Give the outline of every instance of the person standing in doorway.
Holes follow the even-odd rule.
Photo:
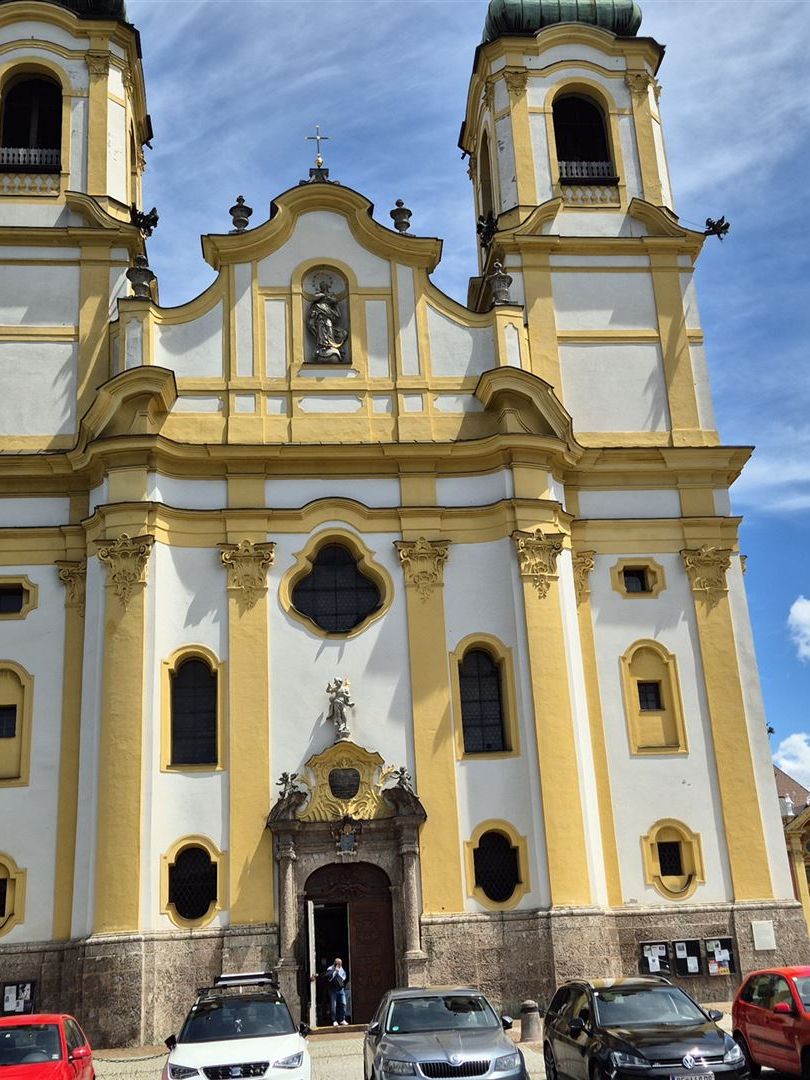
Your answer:
[[[325,978],[329,994],[330,1010],[333,1026],[346,1025],[346,986],[348,982],[348,974],[342,963],[342,958],[337,957],[332,965],[327,968]]]

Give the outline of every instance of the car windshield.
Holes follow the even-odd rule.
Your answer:
[[[6,1027],[0,1027],[0,1066],[34,1065],[62,1059],[61,1043],[58,1026],[54,1024],[37,1024],[33,1023]]]
[[[797,991],[803,1006],[806,1010],[810,1009],[810,976],[796,977],[794,980]]]
[[[394,1000],[390,1005],[386,1027],[388,1033],[399,1034],[450,1030],[500,1028],[499,1020],[486,999],[480,996],[451,994],[414,997]]]
[[[179,1035],[178,1043],[194,1043],[234,1039],[255,1038],[291,1034],[295,1030],[287,1005],[283,1000],[270,997],[258,998],[241,997],[235,998],[220,998],[204,1000],[193,1007]]]
[[[630,1028],[664,1025],[688,1025],[706,1022],[706,1016],[681,990],[672,986],[642,988],[618,987],[597,989],[594,994],[597,1019],[600,1026]]]

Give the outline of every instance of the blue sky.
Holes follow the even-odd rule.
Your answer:
[[[150,110],[155,130],[154,151],[148,151],[145,204],[159,207],[161,223],[150,243],[150,261],[159,276],[161,301],[169,306],[191,299],[214,279],[200,253],[199,234],[230,229],[229,207],[238,193],[254,208],[253,225],[267,218],[272,197],[307,176],[313,145],[304,141],[317,122],[330,137],[325,155],[333,177],[369,196],[384,224],[397,197],[413,210],[413,232],[444,238],[444,257],[434,281],[462,301],[468,276],[475,272],[474,221],[470,185],[456,145],[474,51],[482,30],[487,0],[128,0],[129,17],[141,30]],[[773,746],[779,762],[810,787],[810,600],[810,546],[810,348],[810,236],[805,207],[810,150],[810,84],[805,69],[810,37],[810,3],[800,0],[643,0],[643,31],[668,47],[659,77],[664,89],[661,103],[678,214],[692,226],[724,213],[733,225],[727,241],[707,240],[699,268],[698,285],[718,421],[725,443],[757,445],[757,454],[734,490],[734,510],[745,515],[741,548],[749,555],[747,584]]]

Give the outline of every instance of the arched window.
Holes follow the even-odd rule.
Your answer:
[[[488,650],[480,648],[471,648],[466,651],[459,666],[459,689],[464,748],[465,753],[501,752],[508,749],[505,734],[501,674],[498,663]]]
[[[2,111],[2,128],[0,154],[0,167],[17,171],[46,172],[58,172],[60,167],[62,123],[62,94],[60,85],[53,79],[38,75],[27,75],[6,84],[3,90]]]
[[[382,599],[378,584],[359,570],[359,558],[346,546],[339,543],[327,543],[320,548],[312,560],[310,572],[298,581],[291,593],[292,606],[327,633],[347,633],[359,625],[381,607]]]
[[[9,932],[24,917],[26,872],[18,867],[12,858],[0,852],[0,937]]]
[[[495,903],[504,903],[511,899],[521,880],[518,849],[512,843],[509,837],[501,832],[493,830],[484,833],[480,838],[473,852],[474,872],[475,884],[489,900]]]
[[[32,680],[30,675],[18,665],[10,661],[0,661],[0,785],[19,786],[27,784],[29,767]]]
[[[168,912],[186,922],[197,922],[210,914],[218,899],[218,865],[206,848],[197,844],[189,844],[177,852],[168,868]]]
[[[478,168],[480,199],[480,215],[486,219],[490,214],[494,214],[494,207],[491,158],[489,141],[487,133],[484,134],[481,141],[478,158]]]
[[[665,819],[656,823],[642,840],[645,868],[645,880],[664,896],[671,899],[683,899],[691,895],[699,883],[705,881],[703,869],[700,837],[682,823],[671,819]]]
[[[635,753],[682,753],[687,751],[687,744],[675,657],[656,641],[641,641],[634,644],[621,658],[627,719],[631,751]]]
[[[592,183],[596,178],[602,183],[617,182],[609,146],[604,115],[601,108],[593,101],[583,96],[571,94],[558,97],[553,104],[553,117],[556,147],[561,183]]]
[[[192,656],[182,661],[170,675],[171,741],[170,762],[171,766],[196,765],[216,765],[218,761],[217,729],[218,689],[218,675],[203,658]]]

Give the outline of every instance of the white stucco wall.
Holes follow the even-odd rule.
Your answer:
[[[512,498],[514,494],[513,476],[510,470],[500,470],[495,472],[473,476],[441,477],[437,479],[437,503],[441,506],[483,506],[490,505],[504,499]]]
[[[154,364],[172,369],[178,378],[223,377],[223,315],[222,304],[218,303],[207,313],[187,322],[156,325],[154,339]]]
[[[484,371],[496,366],[494,333],[492,327],[472,328],[463,325],[427,304],[432,373],[436,376],[442,377],[449,376],[461,377],[479,375]]]
[[[0,431],[7,435],[40,436],[73,434],[76,426],[76,388],[77,348],[75,343],[62,341],[5,341],[0,342]]]
[[[579,490],[579,518],[612,519],[667,518],[679,518],[681,514],[680,496],[678,490],[661,490],[640,489],[636,490]]]
[[[400,505],[400,486],[398,478],[374,478],[360,479],[348,477],[325,478],[270,478],[266,481],[265,494],[268,508],[298,508],[323,498],[343,498],[353,500],[370,507],[396,507]]]
[[[30,496],[28,497],[0,497],[0,528],[9,527],[19,528],[24,527],[68,525],[70,518],[70,498],[41,498]],[[1,568],[0,575],[6,574],[6,569]]]
[[[238,377],[249,377],[254,374],[253,313],[252,280],[253,264],[239,264],[234,267],[235,301],[234,317],[236,325],[236,355],[232,360],[232,364]]]
[[[558,330],[597,330],[644,329],[657,330],[658,323],[651,276],[644,272],[588,272],[581,270],[577,272],[552,272],[552,286]]]
[[[0,324],[7,326],[74,326],[78,324],[79,301],[79,266],[0,265]]]
[[[563,386],[563,403],[573,418],[575,430],[593,432],[667,431],[670,425],[667,394],[660,347],[654,343],[612,345],[611,344],[562,344],[559,349]]]
[[[263,286],[289,285],[294,271],[306,260],[315,259],[328,263],[330,258],[339,260],[348,265],[356,274],[360,287],[390,287],[391,279],[389,263],[363,248],[352,235],[346,218],[341,214],[329,211],[312,211],[299,217],[290,239],[275,252],[261,260],[258,266],[258,285]]]
[[[107,157],[108,179],[107,188],[109,193],[113,198],[126,205],[128,201],[126,109],[116,101],[108,100],[108,152]]]

